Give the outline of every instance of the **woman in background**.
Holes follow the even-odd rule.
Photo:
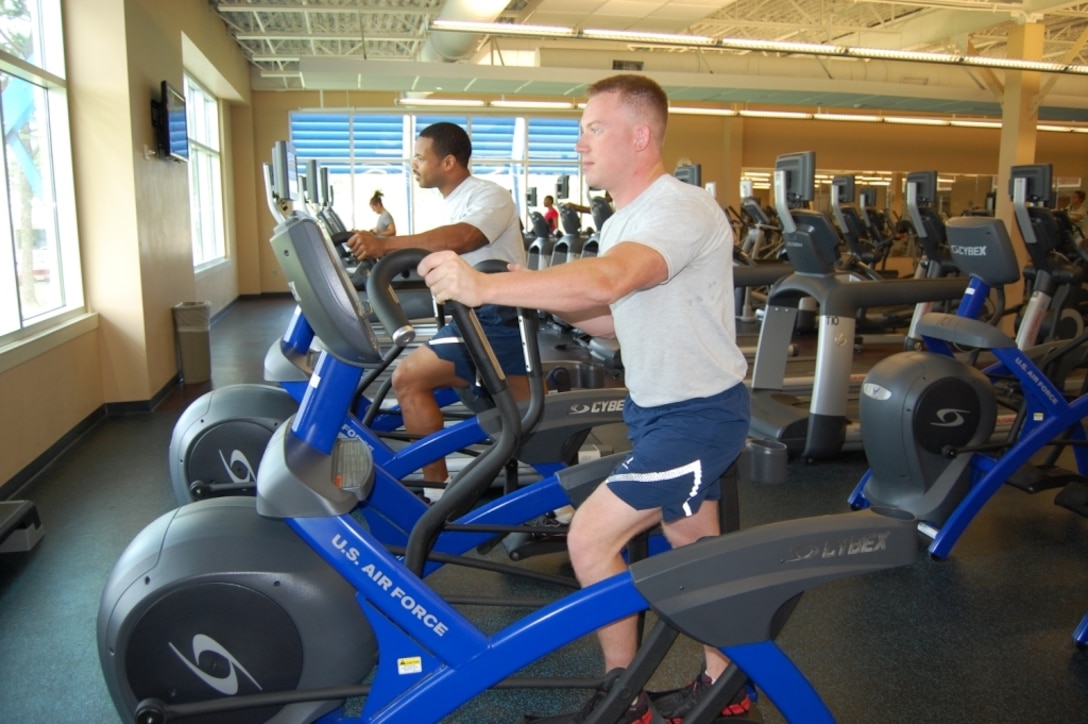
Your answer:
[[[396,232],[395,222],[389,211],[385,209],[382,199],[383,194],[380,190],[376,190],[370,200],[369,205],[372,211],[378,215],[378,219],[375,226],[370,232],[376,236],[383,237],[395,236]]]

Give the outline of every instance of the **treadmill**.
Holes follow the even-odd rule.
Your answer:
[[[927,300],[950,300],[962,297],[968,281],[964,278],[861,280],[837,269],[840,239],[827,214],[806,208],[815,196],[815,155],[812,151],[779,156],[774,173],[775,201],[782,224],[786,251],[795,272],[771,287],[750,383],[752,407],[751,436],[783,442],[792,456],[799,456],[808,461],[833,457],[844,449],[860,449],[860,429],[850,409],[851,370],[858,309],[875,306],[915,304]],[[800,303],[807,296],[818,304],[815,374],[811,397],[807,399],[783,390],[786,362]]]

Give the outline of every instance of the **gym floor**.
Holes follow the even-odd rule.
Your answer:
[[[1026,720],[1065,722],[1088,721],[1088,654],[1073,647],[1070,633],[1088,610],[1088,520],[1052,504],[1054,491],[1032,496],[1008,487],[991,500],[946,561],[936,562],[923,555],[914,566],[821,586],[805,594],[778,642],[813,683],[839,722],[968,722]],[[171,428],[182,408],[212,386],[261,381],[263,353],[284,328],[294,304],[284,298],[239,301],[212,324],[212,383],[179,388],[153,413],[110,418],[93,427],[20,493],[37,504],[47,532],[33,552],[0,556],[0,722],[110,722],[118,720],[99,669],[95,632],[99,596],[107,575],[129,539],[155,517],[173,508],[166,461]],[[844,500],[867,465],[859,453],[812,466],[791,461],[786,484],[770,486],[740,483],[742,526],[848,510]],[[453,722],[514,722],[525,712],[547,715],[577,707],[585,691],[486,692],[447,720]],[[594,641],[586,638],[533,668],[553,675],[599,675],[600,660]],[[449,568],[434,577],[439,590],[491,588],[504,595],[524,588],[515,580],[483,573],[447,575]],[[680,644],[651,684],[657,689],[682,684],[696,673],[695,647]],[[519,611],[471,611],[488,631]],[[532,559],[525,564],[549,571],[567,571],[561,554]],[[782,721],[766,699],[759,706],[766,722]]]

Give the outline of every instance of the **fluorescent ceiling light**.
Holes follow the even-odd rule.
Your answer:
[[[884,122],[889,123],[911,125],[945,126],[949,125],[949,120],[923,117],[914,117],[884,116]]]
[[[824,55],[845,55],[847,51],[846,47],[823,44],[787,42],[736,38],[724,38],[719,41],[721,47],[730,49],[785,53],[794,53]]]
[[[754,110],[745,109],[738,111],[739,116],[746,117],[784,119],[812,119],[812,114],[803,112],[787,111],[759,110]]]
[[[976,56],[965,56],[960,60],[964,65],[979,66],[1012,70],[1020,70],[1044,72],[1063,72],[1068,67],[1064,64],[1016,59],[1003,58],[992,58]]]
[[[585,28],[581,33],[583,37],[602,40],[612,40],[628,42],[640,42],[691,45],[711,45],[716,43],[715,39],[706,36],[651,32]]]
[[[821,112],[813,113],[813,118],[817,120],[842,121],[871,122],[877,122],[881,121],[880,115],[866,114],[826,113]]]
[[[1071,127],[1072,132],[1079,133],[1088,133],[1088,127]]]
[[[454,31],[503,36],[562,37],[654,43],[696,48],[716,48],[792,54],[798,54],[962,65],[1009,70],[1088,74],[1088,65],[1074,65],[1026,60],[879,48],[858,47],[813,43],[799,43],[739,38],[727,38],[715,39],[707,36],[599,29],[580,29],[565,26],[529,25],[504,22],[478,22],[434,19],[429,26],[430,30]]]
[[[448,31],[521,36],[569,37],[575,35],[576,31],[569,27],[558,26],[505,23],[495,23],[436,19],[431,22],[431,29]]]
[[[399,105],[423,106],[462,107],[470,106],[473,107],[481,107],[486,105],[484,100],[476,99],[431,98],[428,96],[423,98],[400,98],[395,101]]]
[[[948,124],[955,127],[979,128],[1001,129],[1002,123],[998,121],[978,120],[956,119],[951,119]]]
[[[946,64],[960,62],[964,57],[950,54],[909,51],[891,49],[871,48],[849,48],[849,54],[856,57],[876,59],[910,61],[915,62],[925,62]]]
[[[722,108],[669,106],[669,114],[694,115],[727,116],[736,116],[737,112],[732,109]]]
[[[573,108],[573,103],[569,101],[520,100],[494,100],[490,102],[490,106],[501,108],[528,109],[569,109]]]
[[[1037,131],[1054,132],[1069,132],[1073,129],[1068,126],[1061,126],[1044,124],[1040,124],[1036,126]]]

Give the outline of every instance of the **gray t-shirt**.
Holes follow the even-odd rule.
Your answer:
[[[669,175],[660,176],[632,202],[615,213],[603,226],[600,243],[601,255],[620,242],[637,242],[658,251],[668,263],[668,280],[652,288],[633,292],[611,305],[625,371],[625,381],[633,401],[640,406],[651,407],[714,395],[743,382],[748,363],[736,343],[732,267],[733,233],[725,215],[707,191],[680,181]]]
[[[379,216],[374,229],[379,232],[387,232],[394,223],[394,220],[391,214],[388,210],[383,210]]]
[[[471,266],[491,258],[522,265],[526,264],[525,247],[518,218],[518,212],[510,193],[496,183],[469,175],[444,200],[449,216],[449,224],[464,222],[476,227],[488,240],[488,245],[461,255]]]

